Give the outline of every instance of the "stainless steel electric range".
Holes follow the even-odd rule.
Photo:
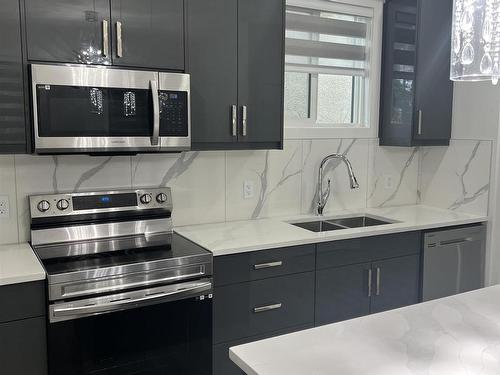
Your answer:
[[[173,207],[170,188],[30,196],[32,246],[43,264],[47,273],[49,375],[75,374],[112,375],[211,374],[212,306],[212,254],[174,233],[171,215]]]

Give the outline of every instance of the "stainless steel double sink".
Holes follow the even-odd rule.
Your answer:
[[[290,223],[293,225],[314,232],[322,232],[356,228],[391,224],[395,222],[387,219],[378,218],[366,215],[359,216],[336,218],[296,223]]]

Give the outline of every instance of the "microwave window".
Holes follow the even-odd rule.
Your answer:
[[[153,126],[153,113],[152,98],[150,90],[144,89],[127,89],[92,87],[81,87],[50,85],[37,85],[37,103],[38,133],[40,137],[108,137],[151,136]]]

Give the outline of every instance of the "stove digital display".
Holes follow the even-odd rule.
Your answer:
[[[137,206],[138,202],[137,199],[137,195],[134,193],[123,193],[119,194],[99,195],[79,196],[73,197],[73,210],[84,210],[103,209],[110,208],[133,207]]]

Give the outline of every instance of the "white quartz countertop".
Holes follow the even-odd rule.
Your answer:
[[[21,243],[23,244],[0,245],[0,286],[5,285],[41,280],[45,280],[45,272],[37,257],[28,243]]]
[[[306,216],[240,221],[180,227],[174,229],[177,233],[210,251],[216,256],[281,247],[323,242],[361,237],[435,228],[483,222],[489,219],[485,216],[474,215],[419,205],[385,208],[375,208],[352,211],[340,211],[324,217],[326,218],[349,216],[367,214],[391,220],[397,222],[386,225],[347,229],[318,233],[313,232],[294,226],[288,223],[318,219],[312,215]]]
[[[248,375],[422,375],[500,375],[500,285],[484,289],[360,318],[230,348],[229,357]]]

